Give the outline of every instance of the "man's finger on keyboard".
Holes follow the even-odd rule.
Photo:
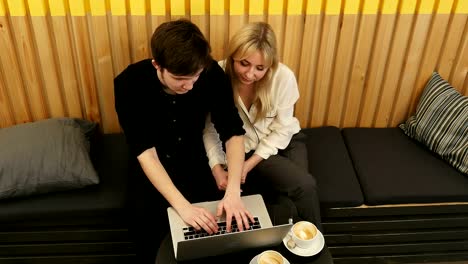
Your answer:
[[[212,223],[216,223],[217,219],[217,217],[215,216],[209,211],[203,208],[204,209],[203,214],[205,217],[209,219],[209,221],[214,222]]]
[[[199,224],[195,221],[194,221],[191,223],[190,224],[194,229],[198,231],[202,229],[201,228]]]
[[[200,225],[208,234],[212,234],[216,232],[212,223],[205,217],[201,217],[200,220]]]
[[[205,216],[207,219],[207,223],[210,227],[213,232],[214,233],[218,232],[218,226],[216,218],[211,213],[207,211],[205,215]]]

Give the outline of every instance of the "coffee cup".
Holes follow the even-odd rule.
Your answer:
[[[291,237],[296,246],[300,247],[301,248],[308,248],[312,246],[316,240],[318,236],[317,235],[318,231],[316,226],[312,223],[307,221],[300,221],[296,223],[292,226],[291,233]]]
[[[257,264],[285,264],[283,256],[278,252],[273,250],[266,250],[259,255],[257,259]]]

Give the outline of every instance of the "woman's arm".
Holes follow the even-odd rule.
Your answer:
[[[222,142],[219,137],[219,135],[211,121],[211,117],[209,114],[206,120],[205,127],[203,134],[203,140],[208,159],[209,159],[209,163],[211,170],[216,165],[226,165],[226,156],[223,150],[222,146]]]
[[[203,139],[212,174],[214,176],[217,186],[219,190],[226,190],[228,173],[225,169],[227,164],[226,155],[222,147],[222,143],[216,130],[211,120],[210,115],[208,115],[203,133]]]
[[[254,221],[252,214],[246,209],[240,197],[241,189],[240,190],[241,175],[245,156],[244,147],[243,136],[233,136],[227,140],[226,145],[227,160],[230,165],[228,172],[229,173],[227,186],[224,197],[218,206],[217,215],[220,216],[224,210],[226,213],[226,228],[230,233],[231,227],[231,222],[233,218],[237,221],[238,227],[241,231],[250,227],[249,222]]]
[[[299,93],[296,79],[293,72],[284,65],[281,65],[272,83],[272,87],[271,91],[272,95],[272,101],[276,110],[276,115],[273,117],[265,117],[268,118],[273,118],[273,119],[267,128],[261,128],[270,131],[270,133],[261,139],[255,151],[255,154],[265,159],[272,155],[276,155],[279,149],[284,149],[288,146],[293,135],[300,131],[300,126],[299,121],[294,116],[294,106],[299,98]]]

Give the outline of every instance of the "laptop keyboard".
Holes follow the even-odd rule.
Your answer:
[[[224,221],[222,222],[218,222],[218,232],[210,235],[204,230],[203,229],[199,231],[195,230],[192,226],[183,228],[184,235],[184,239],[187,240],[204,237],[225,234],[226,232],[226,222]],[[250,228],[246,230],[252,230],[261,228],[258,218],[259,217],[254,217],[255,222],[253,223],[248,223],[250,224]],[[237,224],[235,220],[234,219],[231,223],[231,233],[238,232],[240,231],[237,226]]]

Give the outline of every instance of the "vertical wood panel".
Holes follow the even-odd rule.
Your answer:
[[[464,86],[463,86],[464,88],[462,92],[462,94],[465,94],[463,95],[468,96],[468,75],[466,75],[465,78]]]
[[[374,115],[377,106],[377,102],[381,92],[381,88],[383,84],[384,75],[386,70],[389,51],[391,47],[391,41],[393,34],[393,30],[395,25],[396,15],[392,14],[388,14],[386,15],[381,15],[377,29],[376,41],[372,47],[372,55],[371,63],[369,67],[369,76],[365,85],[362,104],[362,108],[360,112],[360,117],[358,122],[358,126],[363,127],[370,127],[373,125]]]
[[[293,0],[289,0],[286,11],[288,15],[285,21],[285,30],[283,46],[283,62],[290,67],[292,71],[296,73],[296,78],[298,78],[299,67],[300,57],[302,46],[302,41],[304,30],[304,16],[302,8],[302,5],[297,5],[303,1]]]
[[[296,15],[300,14],[304,16],[305,23],[302,34],[303,36],[300,48],[299,68],[296,72],[296,76],[298,83],[300,96],[298,101],[295,106],[295,115],[298,119],[302,127],[308,127],[311,119],[311,112],[315,78],[316,78],[317,66],[319,50],[320,40],[322,32],[322,25],[324,17],[322,10],[325,1],[319,0],[305,0],[300,7],[297,4],[294,6],[286,6],[287,10],[285,19],[285,23],[287,22],[287,18],[292,15]],[[285,43],[288,41],[286,33],[288,29],[285,27],[282,41],[283,50],[280,56],[281,56],[283,61],[287,61],[286,52],[287,47]],[[288,0],[288,5],[291,3]]]
[[[311,117],[314,113],[310,110],[311,108],[313,92],[315,91],[314,82],[316,75],[320,41],[323,16],[320,14],[318,15],[307,15],[305,19],[305,23],[299,71],[298,82],[300,97],[295,107],[295,115],[299,120],[302,127],[306,127],[310,124]]]
[[[229,25],[227,29],[225,29],[225,30],[229,31],[224,33],[229,35],[229,41],[232,37],[234,33],[235,34],[246,22],[247,24],[247,9],[246,0],[242,0],[234,1],[231,0],[229,3]]]
[[[49,0],[48,3],[50,11],[50,20],[51,36],[54,49],[55,57],[57,64],[57,73],[61,88],[66,112],[67,116],[79,118],[83,118],[85,110],[82,104],[80,88],[77,72],[75,55],[72,43],[72,29],[70,17],[69,6],[64,1],[56,0]],[[60,31],[60,35],[56,33]]]
[[[359,29],[359,17],[356,15],[344,15],[340,35],[335,66],[333,73],[330,98],[325,125],[340,126],[342,118],[344,114],[344,101],[346,97],[347,89],[350,78],[351,67],[353,62],[355,41],[356,35]]]
[[[5,79],[4,74],[5,74],[3,64],[2,66],[2,61],[1,57],[5,55],[6,51],[0,54],[0,128],[5,127],[11,126],[15,124],[14,118],[11,109],[10,101],[8,97],[8,93],[4,81]],[[5,35],[9,33],[6,30],[7,27],[5,22],[5,7],[3,1],[4,0],[0,0],[0,50],[6,50],[3,43],[6,40]]]
[[[354,61],[351,70],[351,74],[344,109],[344,117],[342,123],[342,127],[356,127],[359,117],[361,104],[363,103],[362,99],[365,83],[368,75],[370,59],[375,33],[377,21],[377,15],[365,14],[361,19],[356,45],[356,48],[354,52]]]
[[[393,127],[405,121],[408,114],[408,105],[410,105],[412,97],[412,93],[418,73],[420,69],[423,52],[427,43],[428,32],[430,27],[432,15],[424,14],[419,14],[416,18],[415,25],[412,36],[411,36],[408,49],[407,54],[404,58],[404,65],[402,66],[402,70],[399,90],[395,98],[394,108],[389,111],[391,117],[389,125]]]
[[[303,27],[303,16],[299,15],[289,15],[286,20],[283,49],[283,62],[290,67],[293,72],[298,73],[299,71],[300,54],[302,47]]]
[[[75,64],[76,62],[80,89],[83,100],[84,110],[84,117],[89,120],[100,123],[100,116],[95,79],[93,66],[92,53],[90,45],[90,39],[87,22],[85,16],[71,16],[71,23],[73,35],[72,43],[74,43],[75,57]]]
[[[402,71],[403,62],[408,53],[409,38],[411,29],[411,26],[407,26],[413,24],[414,15],[400,15],[395,31],[393,40],[386,72],[383,80],[381,93],[377,105],[374,125],[378,127],[387,127],[390,117],[391,112],[402,75],[406,75],[407,73]]]
[[[4,52],[0,53],[0,63],[2,71],[2,75],[4,82],[1,82],[6,86],[5,90],[9,97],[4,97],[10,101],[10,106],[16,106],[12,108],[12,113],[14,117],[15,123],[23,123],[32,121],[31,113],[27,102],[21,75],[18,63],[18,59],[15,53],[15,45],[11,36],[11,27],[5,16],[0,16],[0,50],[5,51],[9,51],[8,54]]]
[[[5,85],[3,81],[4,79],[2,71],[0,71],[0,123],[0,128],[5,127],[11,126],[15,124],[14,119],[12,115],[11,107]]]
[[[127,18],[122,16],[110,16],[110,34],[113,60],[114,72],[118,73],[125,69],[127,65],[131,62],[130,57],[130,51],[128,29]]]
[[[455,59],[455,63],[452,72],[451,79],[451,83],[461,94],[466,87],[463,87],[466,82],[467,77],[468,73],[468,36],[467,38],[468,30],[468,21],[465,25],[464,31],[462,34],[462,38],[460,44],[458,48],[457,56]]]
[[[268,14],[266,22],[270,24],[277,38],[277,46],[279,58],[280,61],[283,61],[283,55],[282,57],[283,52],[284,34],[284,28],[285,20],[284,7],[285,2],[282,0],[270,0],[268,3]]]
[[[44,97],[46,98],[47,103],[51,118],[52,117],[61,117],[66,115],[60,83],[58,76],[58,74],[54,51],[51,40],[52,34],[49,29],[48,24],[47,17],[43,16],[31,16],[32,30],[37,48],[41,52],[35,52],[38,56],[38,73],[42,76],[43,82]]]
[[[27,16],[14,16],[10,18],[13,37],[18,61],[21,74],[21,78],[23,82],[29,103],[30,111],[34,121],[47,118],[49,114],[47,107],[44,100],[44,89],[39,73],[39,64],[37,61],[37,54],[32,44],[34,41],[31,34],[30,23]]]
[[[226,56],[226,48],[228,44],[228,35],[223,33],[223,29],[227,27],[227,17],[220,15],[210,16],[210,33],[207,37],[210,43],[212,50],[212,55],[214,59],[218,61],[224,59]]]
[[[113,70],[115,75],[119,73],[125,69],[131,61],[130,58],[130,45],[128,28],[127,17],[127,10],[125,4],[125,0],[114,1],[115,0],[110,2],[111,13],[108,17],[108,22],[110,38],[110,42],[112,53],[111,52],[113,63]]]
[[[171,0],[170,3],[170,14],[171,20],[175,20],[185,18],[185,19],[189,19],[188,7],[187,6],[187,1],[183,0]]]
[[[76,73],[75,60],[73,54],[73,47],[71,43],[71,34],[69,29],[70,25],[69,20],[64,16],[52,16],[51,21],[52,27],[54,32],[62,32],[59,34],[54,34],[53,38],[55,42],[55,51],[59,67],[57,69],[58,78],[61,79],[61,84],[63,91],[64,104],[69,117],[83,118],[83,112],[81,104],[79,81]]]
[[[224,1],[210,0],[210,31],[207,37],[210,43],[212,50],[212,55],[214,59],[218,61],[225,58],[226,54],[226,48],[228,44],[229,39],[229,35],[223,31],[228,28],[229,19],[226,13],[226,6]]]
[[[432,26],[427,41],[426,46],[423,57],[414,86],[412,88],[412,98],[408,108],[407,118],[415,112],[416,106],[419,100],[418,100],[423,90],[426,83],[429,79],[432,73],[436,68],[437,61],[444,41],[447,30],[447,26],[451,15],[445,14],[435,14],[432,22]]]
[[[166,0],[151,0],[150,4],[151,20],[151,36],[155,29],[161,24],[169,20],[170,20],[167,10]]]
[[[150,53],[149,48],[149,44],[150,36],[148,36],[146,18],[145,16],[129,16],[129,26],[130,30],[129,34],[131,54],[131,62],[136,62],[143,59],[147,58]]]
[[[198,26],[202,33],[207,39],[209,35],[209,5],[208,1],[204,0],[191,0],[190,5],[190,15],[191,13],[190,19],[192,22]]]
[[[229,18],[229,25],[227,29],[226,30],[228,31],[229,41],[235,33],[239,30],[240,30],[243,25],[247,23],[245,16],[246,15],[230,15]]]
[[[323,126],[325,123],[329,101],[330,93],[330,88],[332,84],[333,71],[336,53],[336,49],[338,44],[338,32],[340,24],[340,17],[337,15],[326,15],[324,21],[317,70],[317,74],[314,87],[312,106],[312,116],[310,126]]]
[[[150,57],[150,38],[155,28],[163,22],[184,17],[197,24],[212,46],[213,56],[217,60],[225,58],[227,45],[231,35],[247,22],[266,21],[272,26],[277,36],[280,60],[293,70],[298,80],[300,97],[294,111],[303,127],[333,125],[341,127],[378,127],[395,126],[413,113],[425,84],[433,71],[437,71],[463,94],[468,93],[468,16],[465,1],[455,0],[198,0],[86,0],[72,1],[50,0],[0,0],[0,50],[10,51],[0,54],[0,127],[56,116],[80,117],[101,123],[104,132],[119,132],[120,128],[113,104],[113,78],[131,63]]]
[[[200,30],[205,37],[206,38],[208,39],[210,28],[209,24],[210,26],[209,20],[210,22],[210,17],[206,15],[192,15],[190,20],[199,27]]]
[[[94,49],[93,56],[95,68],[95,72],[100,111],[101,115],[101,121],[103,128],[103,132],[108,133],[119,130],[118,121],[115,111],[114,103],[113,80],[114,73],[113,68],[112,61],[111,48],[109,36],[107,20],[106,16],[93,16],[92,21],[91,34],[96,37],[93,38]]]
[[[254,22],[266,22],[267,20],[265,16],[263,15],[249,15],[248,17],[248,21],[249,23]]]
[[[248,21],[249,23],[254,22],[262,22],[266,21],[266,17],[264,12],[265,8],[265,0],[257,0],[253,1],[251,0],[247,2],[249,3],[248,7]]]
[[[443,78],[450,82],[452,79],[452,70],[456,59],[459,54],[458,48],[460,47],[460,42],[461,42],[467,21],[468,15],[452,15],[452,20],[448,32],[446,36],[444,45],[442,49],[442,53],[439,61],[437,69]]]
[[[148,58],[150,54],[149,47],[149,42],[150,36],[148,36],[149,29],[148,28],[146,16],[146,2],[143,0],[133,0],[128,2],[130,7],[130,14],[128,18],[129,22],[129,33],[131,56],[131,62],[136,62],[143,59]]]

